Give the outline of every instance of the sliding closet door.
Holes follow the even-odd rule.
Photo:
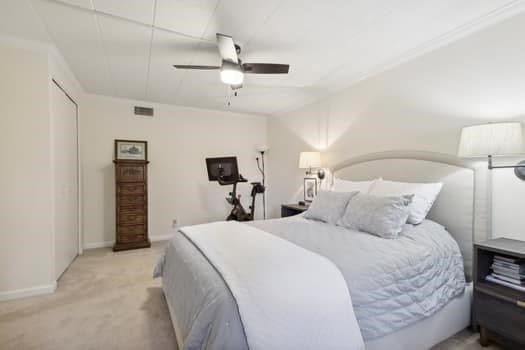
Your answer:
[[[57,280],[73,261],[78,254],[78,191],[77,114],[77,106],[56,84],[52,82],[51,93],[52,137],[54,176],[54,221],[55,253],[55,276]]]

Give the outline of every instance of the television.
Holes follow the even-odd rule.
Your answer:
[[[237,157],[231,156],[233,157],[222,157],[206,158],[206,163],[209,181],[218,181],[219,177],[224,181],[235,181],[239,179],[239,174],[237,161]]]

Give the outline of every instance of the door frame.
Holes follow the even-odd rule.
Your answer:
[[[76,150],[77,162],[76,166],[77,170],[77,176],[76,180],[77,184],[77,225],[78,245],[77,249],[78,253],[77,256],[83,254],[83,243],[82,224],[81,226],[82,220],[81,193],[81,180],[80,153],[79,116],[79,108],[78,104],[65,89],[61,86],[59,82],[53,78],[51,80],[54,85],[60,89],[71,102],[75,105],[75,109],[76,129],[75,131],[76,135]],[[56,276],[56,270],[55,273]]]

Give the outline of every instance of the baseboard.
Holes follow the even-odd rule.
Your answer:
[[[0,301],[5,301],[23,298],[48,294],[54,293],[57,287],[57,283],[56,281],[50,284],[38,286],[30,288],[21,289],[15,290],[10,291],[0,292]]]
[[[103,242],[98,242],[86,243],[85,242],[83,246],[84,250],[102,248],[112,247],[113,246],[115,242],[113,241],[101,241]],[[151,236],[149,237],[151,242],[163,241],[171,239],[173,237],[174,233],[162,235],[157,235]]]
[[[171,234],[159,235],[152,236],[150,237],[150,241],[155,242],[160,241],[164,241],[169,240],[174,237],[174,233]]]
[[[114,245],[114,241],[102,241],[104,242],[100,242],[84,243],[83,246],[84,250],[102,248],[111,247]]]

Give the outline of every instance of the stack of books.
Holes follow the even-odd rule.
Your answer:
[[[493,264],[491,265],[492,273],[486,276],[486,280],[492,282],[525,292],[525,259],[510,258],[496,255],[493,260]]]

